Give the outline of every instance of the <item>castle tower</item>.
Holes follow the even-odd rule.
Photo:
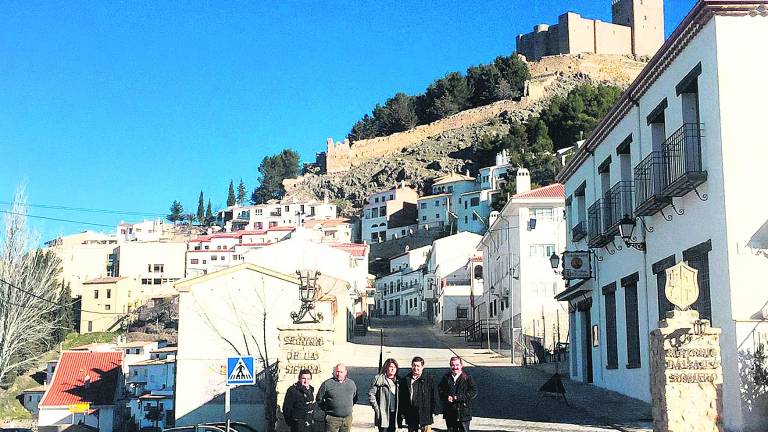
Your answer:
[[[653,56],[664,42],[664,23],[663,0],[612,0],[612,22],[619,25],[630,26],[632,30],[632,53],[637,56]]]

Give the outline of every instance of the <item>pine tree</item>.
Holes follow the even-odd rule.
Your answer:
[[[178,200],[174,200],[170,208],[170,213],[166,216],[167,220],[174,223],[182,221],[184,217],[184,209],[182,205]]]
[[[207,205],[205,217],[205,221],[206,225],[210,225],[213,222],[214,218],[212,212],[212,208],[210,199],[209,198]]]
[[[200,224],[204,223],[205,212],[204,203],[204,198],[202,190],[201,191],[199,196],[197,212],[196,214],[197,220]]]
[[[236,203],[235,191],[234,190],[233,181],[231,180],[229,185],[227,201],[226,205],[229,207],[235,205]]]
[[[237,196],[236,200],[238,204],[240,206],[244,205],[246,197],[247,189],[241,177],[237,190]]]

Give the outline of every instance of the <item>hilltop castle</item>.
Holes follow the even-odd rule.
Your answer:
[[[663,0],[612,0],[612,24],[598,20],[585,18],[576,13],[568,12],[559,16],[558,23],[553,25],[541,24],[534,27],[534,31],[526,34],[518,35],[516,39],[517,51],[529,60],[537,60],[549,55],[588,53],[645,56],[652,56],[664,42]]]

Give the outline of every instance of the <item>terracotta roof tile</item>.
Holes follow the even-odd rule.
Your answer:
[[[564,186],[559,183],[555,183],[550,185],[539,188],[526,192],[514,195],[513,194],[513,198],[565,198],[565,193]]]
[[[365,256],[368,248],[367,244],[347,243],[328,243],[328,246],[344,251],[355,257],[360,257]]]
[[[77,403],[87,402],[95,406],[113,404],[121,373],[121,366],[123,359],[123,352],[77,352],[65,351],[61,356],[51,384],[40,403],[41,407],[50,407],[65,406]]]

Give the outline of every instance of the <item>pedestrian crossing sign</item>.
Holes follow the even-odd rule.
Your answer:
[[[255,384],[254,363],[254,358],[251,356],[239,356],[237,357],[229,357],[227,363],[227,385],[251,385]]]

